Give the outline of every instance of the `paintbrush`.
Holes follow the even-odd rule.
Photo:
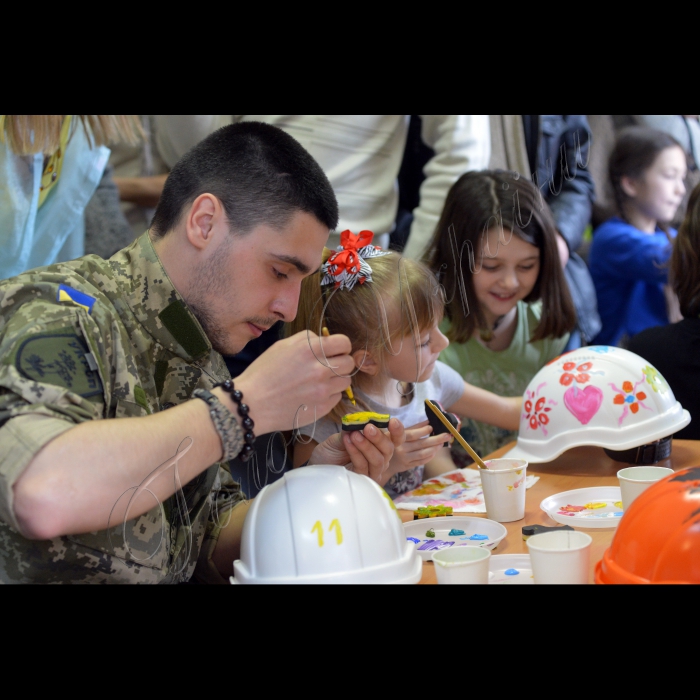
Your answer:
[[[349,399],[354,406],[356,406],[356,403],[351,387],[348,387],[345,391]],[[327,328],[323,326],[322,331],[322,335],[325,337],[331,336]]]
[[[438,406],[433,403],[430,399],[425,399],[425,403],[436,415],[454,437],[473,459],[479,468],[485,469],[487,468],[484,462],[465,440],[444,415]]]

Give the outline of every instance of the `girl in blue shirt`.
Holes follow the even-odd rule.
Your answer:
[[[599,310],[603,326],[593,344],[625,346],[629,337],[651,326],[667,324],[670,320],[668,309],[674,299],[668,290],[668,262],[671,252],[671,242],[677,233],[666,224],[673,219],[685,193],[684,181],[687,169],[685,152],[676,140],[664,132],[643,127],[631,127],[621,132],[609,160],[609,172],[619,216],[611,218],[595,230],[589,257],[589,267],[596,289]]]

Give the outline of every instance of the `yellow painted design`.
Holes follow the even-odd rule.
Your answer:
[[[615,501],[613,505],[617,508],[623,509],[623,505],[621,501],[617,501],[616,503]]]
[[[384,489],[382,489],[382,494],[387,500],[401,522],[401,518],[392,499]]]
[[[365,423],[371,420],[388,423],[390,416],[389,414],[382,414],[374,412],[364,411],[366,412],[360,412],[348,414],[342,417],[342,423],[346,425],[353,425]]]
[[[522,473],[522,469],[520,470],[516,470],[516,475],[518,475],[518,476]]]
[[[509,485],[507,487],[508,491],[513,491],[514,487],[515,486]]]
[[[587,509],[597,509],[602,508],[606,506],[606,503],[602,502],[590,502],[592,503],[588,503],[583,506]]]
[[[342,529],[338,519],[334,519],[329,526],[329,530],[336,530],[336,541],[338,545],[342,544],[343,540]]]
[[[323,529],[320,521],[316,521],[310,533],[317,532],[318,542],[319,547],[324,547],[323,533]]]

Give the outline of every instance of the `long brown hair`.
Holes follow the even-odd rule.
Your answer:
[[[575,311],[563,272],[556,241],[556,227],[550,209],[533,183],[514,172],[499,170],[487,170],[463,174],[449,190],[441,216],[425,255],[426,262],[438,276],[445,289],[447,315],[451,323],[447,336],[452,342],[467,343],[478,329],[486,327],[485,317],[474,291],[473,274],[480,269],[484,253],[482,243],[488,230],[497,226],[503,230],[508,229],[521,239],[540,250],[540,270],[536,283],[525,301],[532,302],[542,299],[542,317],[531,338],[530,342],[550,337],[560,337],[574,328],[576,320]]]
[[[700,183],[692,191],[689,199],[685,217],[680,227],[673,246],[673,250],[670,261],[670,272],[671,284],[678,297],[680,309],[684,317],[697,317],[700,313]]]
[[[659,130],[640,126],[631,126],[621,130],[608,160],[608,171],[618,215],[626,221],[625,206],[630,198],[624,191],[622,184],[622,177],[628,177],[634,179],[643,177],[645,171],[652,166],[659,154],[668,148],[677,147],[685,153],[684,149],[678,141],[667,133]],[[671,240],[667,222],[657,222],[658,227],[666,233],[667,237]]]
[[[51,155],[59,148],[61,129],[66,115],[0,115],[0,139],[7,143],[11,151],[18,155],[28,155],[40,153]],[[138,115],[76,115],[85,130],[89,143],[99,145],[124,141],[135,146],[144,136],[144,132]],[[73,128],[77,127],[77,120],[74,120]]]
[[[297,316],[286,328],[287,336],[305,330],[321,335],[324,325],[331,334],[342,333],[350,339],[353,353],[358,350],[367,350],[375,359],[383,372],[386,355],[398,352],[399,344],[407,337],[412,337],[417,345],[420,334],[442,318],[444,307],[442,292],[434,274],[421,262],[405,258],[394,251],[386,255],[365,260],[372,269],[372,281],[356,285],[350,290],[320,285],[322,273],[318,272],[305,279],[302,283]],[[337,423],[345,413],[359,410],[344,397],[328,416]],[[352,379],[353,388],[366,389],[374,379],[357,370]],[[323,262],[327,260],[333,251],[324,249]],[[367,411],[367,407],[358,399],[361,408]]]

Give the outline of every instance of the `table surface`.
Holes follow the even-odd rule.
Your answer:
[[[511,523],[503,523],[507,530],[507,535],[492,552],[496,554],[527,554],[528,550],[521,531],[523,525],[538,524],[553,526],[560,525],[541,510],[539,505],[546,497],[565,491],[596,486],[620,486],[616,474],[620,469],[634,465],[614,461],[599,447],[586,446],[570,449],[553,461],[539,464],[532,463],[528,465],[528,473],[541,478],[526,492],[525,518]],[[655,464],[677,470],[700,465],[700,441],[688,440],[673,440],[671,457]],[[592,537],[589,583],[594,583],[594,568],[612,541],[616,529],[585,529],[577,527]],[[421,584],[437,584],[433,562],[424,562]],[[516,445],[512,442],[489,455],[485,459],[500,457]],[[413,520],[413,511],[398,510],[403,522]],[[486,517],[486,514],[464,513],[472,517]]]

